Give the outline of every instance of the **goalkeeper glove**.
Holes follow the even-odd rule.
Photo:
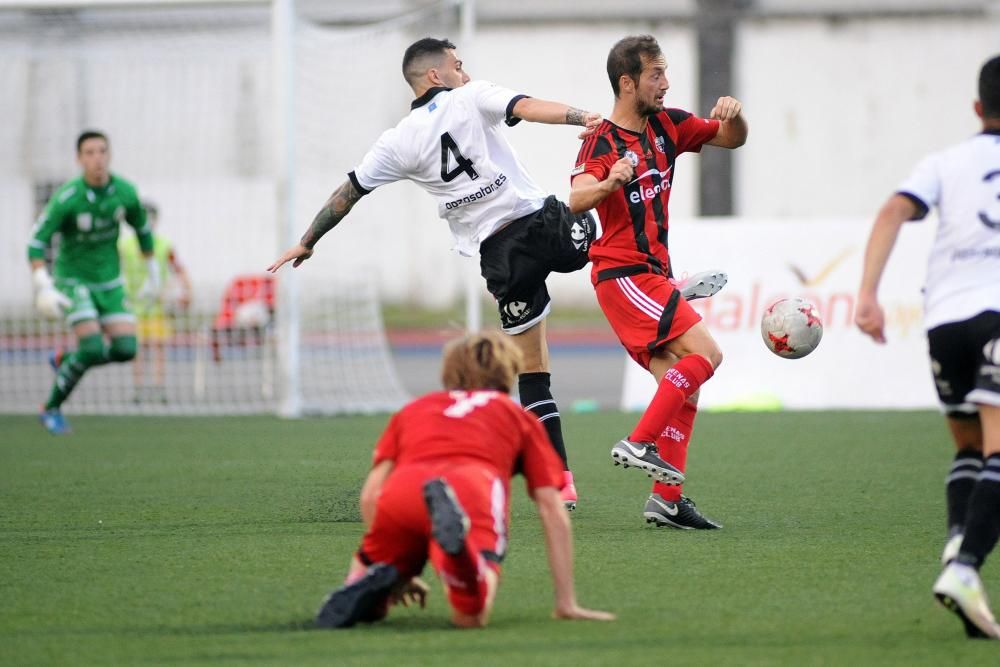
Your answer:
[[[161,286],[160,265],[154,257],[147,257],[146,262],[147,276],[137,296],[140,301],[152,304],[158,301],[160,297]]]
[[[45,267],[40,266],[33,271],[33,282],[36,289],[35,305],[38,311],[46,318],[57,319],[62,317],[65,309],[72,304],[71,300],[55,288],[51,277]]]

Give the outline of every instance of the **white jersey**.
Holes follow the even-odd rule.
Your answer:
[[[513,105],[524,96],[485,81],[474,81],[455,89],[433,88],[412,103],[410,114],[395,127],[384,132],[349,177],[360,193],[365,194],[382,185],[405,179],[413,181],[437,200],[439,216],[447,220],[459,252],[470,257],[477,252],[481,242],[508,223],[541,209],[546,196],[525,171],[501,131],[501,123],[513,125],[520,120],[511,116]]]
[[[915,219],[922,219],[931,207],[938,206],[939,224],[929,258],[924,302],[924,323],[927,330],[946,323],[964,321],[986,310],[1000,311],[1000,131],[987,131],[948,149],[925,158],[898,190],[899,194],[910,197],[922,210]]]

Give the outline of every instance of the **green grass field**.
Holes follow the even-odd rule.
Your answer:
[[[943,480],[951,455],[943,420],[930,412],[706,414],[699,418],[689,463],[689,494],[726,529],[705,534],[647,528],[640,514],[649,487],[643,474],[611,466],[608,448],[636,419],[620,413],[569,415],[564,420],[582,502],[574,517],[578,594],[582,604],[618,612],[615,624],[551,621],[551,593],[539,525],[519,479],[513,501],[511,546],[491,628],[479,632],[448,629],[446,601],[436,585],[426,610],[398,609],[383,624],[335,632],[310,630],[311,617],[324,595],[339,582],[361,534],[357,496],[383,416],[282,422],[272,417],[175,419],[75,417],[73,437],[53,439],[31,417],[0,417],[0,665],[170,664],[345,665],[447,664],[452,665],[628,665],[660,662],[675,665],[889,665],[1000,664],[1000,646],[965,640],[958,620],[936,606],[930,593],[944,536]],[[983,573],[987,586],[1000,600],[1000,572],[994,562]]]

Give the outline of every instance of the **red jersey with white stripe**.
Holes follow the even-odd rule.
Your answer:
[[[442,391],[430,393],[411,402],[393,416],[376,446],[374,457],[375,464],[385,460],[394,460],[397,471],[408,464],[439,464],[451,466],[473,463],[489,466],[509,487],[509,480],[517,472],[523,473],[529,490],[547,486],[561,488],[563,481],[563,467],[539,422],[506,394],[498,391],[482,390],[478,391]]]
[[[596,132],[585,141],[579,153],[573,176],[586,173],[602,181],[606,179],[612,166],[623,157],[631,161],[635,170],[635,179],[606,198],[596,207],[603,229],[602,236],[591,245],[592,277],[594,284],[607,279],[650,272],[670,276],[668,249],[668,207],[676,157],[685,152],[699,152],[702,146],[716,136],[720,121],[700,118],[680,109],[667,109],[649,117],[644,132],[632,132],[605,119]]]

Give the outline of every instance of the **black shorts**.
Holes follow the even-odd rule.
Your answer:
[[[481,273],[486,280],[487,288],[497,301],[502,327],[505,332],[512,334],[521,333],[533,326],[547,315],[551,301],[544,281],[551,272],[568,273],[581,269],[588,263],[588,252],[596,234],[596,222],[590,213],[572,214],[568,207],[553,196],[548,196],[540,210],[512,222],[482,242],[480,247]]]
[[[968,320],[940,325],[927,332],[932,370],[937,391],[946,413],[958,416],[962,414],[974,415],[977,411],[976,404],[1000,405],[1000,312],[986,311]]]

